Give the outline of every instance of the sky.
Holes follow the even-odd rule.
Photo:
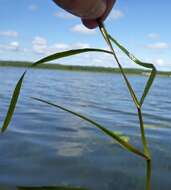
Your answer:
[[[93,48],[101,48],[106,49],[107,47],[98,29],[90,30],[84,27],[81,23],[80,19],[64,11],[56,5],[50,0],[0,0],[0,60],[34,61],[56,52],[64,51],[69,49],[84,48],[90,47]],[[171,71],[171,29],[170,25],[171,15],[171,1],[169,0],[162,1],[150,0],[136,1],[138,0],[117,0],[117,1],[111,13],[105,23],[105,25],[110,34],[114,37],[137,57],[143,61],[153,63],[160,70],[167,70]],[[112,57],[108,55],[96,53],[87,53],[70,58],[66,58],[58,60],[54,63],[74,65],[80,65],[112,67],[116,67],[117,66]],[[116,52],[121,62],[124,67],[136,67],[136,65],[127,59],[127,57],[116,48]]]

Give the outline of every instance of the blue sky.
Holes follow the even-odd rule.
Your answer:
[[[98,30],[88,30],[81,25],[80,19],[73,16],[67,13],[55,5],[51,0],[47,1],[39,0],[0,0],[0,60],[16,60],[35,61],[43,57],[52,53],[74,48],[96,47],[103,48],[107,48],[105,43]],[[113,10],[105,23],[107,28],[111,34],[113,36],[129,49],[132,53],[142,60],[154,63],[159,70],[171,70],[171,29],[170,25],[171,13],[171,1],[169,0],[162,1],[150,0],[136,1],[138,0],[118,0]],[[57,63],[65,64],[80,65],[107,66],[106,67],[116,66],[111,57],[106,55],[87,53],[88,54],[80,55],[75,57],[62,59],[58,60]],[[116,50],[117,53],[122,63],[126,67],[136,67],[121,52]]]

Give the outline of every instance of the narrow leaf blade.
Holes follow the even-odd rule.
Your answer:
[[[112,37],[109,35],[108,35],[110,39],[110,41],[111,39],[114,44],[115,42],[115,45],[121,49],[133,62],[143,67],[150,69],[152,69],[150,76],[146,84],[144,89],[143,94],[140,101],[140,105],[141,107],[143,103],[152,85],[157,73],[157,71],[154,65],[150,63],[146,63],[141,61],[138,59],[132,54],[123,46],[116,40]]]
[[[102,131],[108,136],[112,137],[115,140],[122,146],[129,151],[134,153],[146,159],[148,159],[148,157],[141,152],[130,144],[124,140],[118,135],[114,133],[106,128],[102,126],[96,122],[80,114],[63,107],[58,105],[45,100],[39,99],[41,98],[35,98],[33,97],[31,98],[40,102],[44,103],[53,107],[55,107],[67,112],[80,118],[92,124]]]
[[[109,51],[108,51],[101,49],[86,48],[84,49],[78,49],[66,51],[53,54],[42,59],[32,64],[30,67],[35,67],[40,64],[42,64],[49,61],[55,60],[61,58],[70,56],[82,53],[91,52],[101,52],[111,54],[113,54]],[[20,92],[23,80],[24,77],[27,71],[25,71],[23,75],[21,77],[19,81],[18,81],[13,93],[8,111],[4,121],[3,125],[1,129],[1,132],[3,132],[7,129],[10,122],[12,118],[17,102]]]
[[[128,80],[123,68],[119,61],[118,57],[117,57],[114,49],[112,45],[111,40],[106,29],[103,24],[104,23],[99,22],[99,28],[101,32],[101,33],[105,40],[111,50],[111,51],[113,54],[114,58],[116,61],[120,69],[122,75],[125,81],[128,88],[130,94],[137,108],[141,107],[140,106],[140,103],[129,81],[130,80]]]
[[[8,110],[8,111],[5,118],[1,131],[2,132],[4,132],[7,128],[12,118],[17,102],[20,92],[24,77],[26,73],[27,72],[24,72],[17,84],[13,93],[10,104]]]
[[[142,96],[140,101],[140,105],[142,105],[151,87],[153,83],[156,76],[157,72],[155,68],[156,67],[154,67],[149,78],[147,82]]]
[[[115,39],[110,35],[108,35],[109,37],[112,41],[112,43],[113,41],[118,48],[119,46],[119,50],[120,48],[131,60],[137,64],[146,68],[153,69],[154,65],[153,67],[153,64],[149,63],[145,63],[136,58],[133,54],[132,54],[123,46]]]
[[[111,54],[113,54],[109,51],[101,49],[90,48],[86,48],[84,49],[80,49],[70,50],[62,52],[59,52],[46,57],[38,61],[31,65],[31,67],[34,67],[38,65],[42,64],[46,62],[48,62],[62,58],[75,55],[88,52],[101,52]]]
[[[18,187],[18,190],[88,190],[84,188],[71,187],[57,186],[59,187]]]

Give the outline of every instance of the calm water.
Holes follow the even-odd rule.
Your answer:
[[[30,99],[30,96],[41,98],[52,101],[92,118],[114,131],[120,131],[129,136],[131,143],[138,147],[141,147],[138,122],[136,114],[136,110],[133,104],[120,75],[114,74],[44,70],[30,70],[24,82],[21,94],[14,117],[7,132],[0,135],[0,182],[1,186],[48,186],[63,185],[82,186],[94,190],[143,190],[145,179],[145,162],[140,158],[128,152],[123,149],[109,138],[104,136],[100,131],[89,124],[69,114]],[[171,184],[171,115],[171,78],[158,77],[155,82],[153,88],[145,102],[143,109],[145,122],[147,127],[146,130],[153,157],[153,190],[171,190]],[[4,118],[12,91],[23,70],[16,68],[0,68],[0,122],[1,126]],[[134,76],[128,76],[137,92],[140,96],[146,77]]]

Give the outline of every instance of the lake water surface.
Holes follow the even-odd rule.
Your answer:
[[[132,102],[122,78],[119,74],[63,71],[37,69],[29,71],[24,82],[15,114],[11,123],[6,133],[0,135],[0,186],[48,186],[63,185],[80,186],[88,188],[92,190],[144,190],[145,178],[145,164],[144,160],[126,151],[112,140],[97,129],[89,124],[72,115],[53,108],[31,99],[31,96],[51,101],[71,109],[76,112],[84,114],[114,131],[119,131],[130,137],[130,142],[139,148],[142,147],[138,122],[135,106]],[[149,141],[153,159],[153,186],[152,190],[171,190],[171,82],[171,78],[167,77],[157,77],[152,89],[144,104],[143,110],[147,136]],[[25,69],[2,67],[0,70],[0,122],[1,126],[6,113],[12,91],[17,81]],[[139,96],[142,92],[142,88],[146,80],[145,76],[130,75],[129,78]]]

